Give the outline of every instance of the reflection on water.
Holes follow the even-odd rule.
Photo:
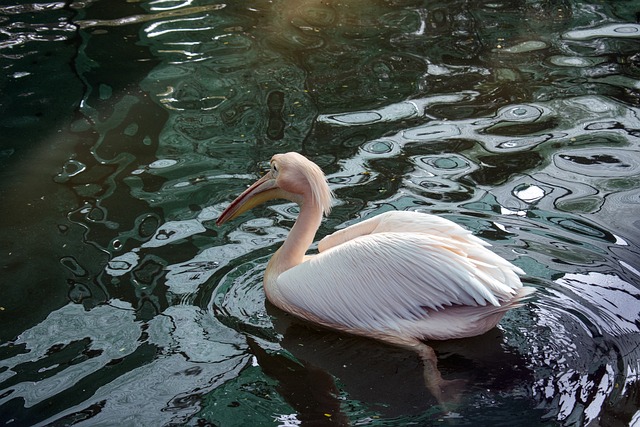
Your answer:
[[[639,422],[640,228],[640,27],[632,2],[474,2],[284,0],[217,3],[206,0],[153,0],[142,2],[64,2],[0,5],[0,112],[0,152],[3,231],[0,366],[0,419],[6,425],[283,425],[488,425],[493,424],[622,426]],[[467,227],[528,273],[524,281],[539,290],[533,301],[507,315],[498,329],[473,339],[434,343],[444,378],[464,380],[463,398],[447,413],[420,384],[420,364],[415,355],[366,340],[312,329],[265,303],[261,283],[265,265],[292,225],[298,210],[292,204],[276,204],[217,229],[212,223],[227,203],[253,181],[273,153],[293,150],[307,155],[323,167],[339,200],[318,236],[388,209],[412,209],[443,215]]]

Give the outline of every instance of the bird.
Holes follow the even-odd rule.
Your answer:
[[[459,393],[460,382],[443,380],[437,368],[437,356],[427,342],[431,340],[449,340],[481,335],[494,328],[508,310],[521,306],[534,290],[523,285],[520,278],[524,271],[488,249],[490,245],[453,221],[431,214],[415,211],[388,211],[339,230],[319,240],[317,254],[307,254],[324,217],[330,213],[334,198],[325,175],[319,166],[296,151],[273,155],[269,170],[227,206],[216,221],[218,227],[256,206],[273,199],[284,199],[299,204],[299,214],[288,236],[268,262],[264,275],[263,284],[266,297],[276,307],[308,322],[337,331],[370,338],[417,352],[424,363],[425,384],[439,401],[444,401]]]

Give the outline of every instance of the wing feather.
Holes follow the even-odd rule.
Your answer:
[[[499,306],[501,302],[508,301],[522,285],[516,273],[518,269],[472,239],[418,233],[414,232],[378,232],[357,237],[328,249],[280,275],[277,280],[278,291],[288,303],[331,323],[357,329],[377,330],[387,328],[401,320],[418,320],[429,316],[430,309],[437,311],[452,305],[479,306]]]
[[[389,211],[349,226],[323,238],[319,243],[318,247],[321,252],[344,243],[358,237],[371,234],[386,232],[401,232],[424,233],[431,236],[438,236],[456,240],[461,242],[474,243],[480,246],[490,246],[489,244],[473,235],[470,231],[451,221],[438,216],[414,211]]]

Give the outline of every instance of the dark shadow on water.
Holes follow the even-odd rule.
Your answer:
[[[422,362],[416,353],[368,339],[316,328],[281,311],[267,303],[267,310],[272,317],[276,331],[283,335],[280,345],[296,359],[294,360],[285,354],[267,351],[249,337],[250,348],[264,372],[278,382],[277,390],[298,413],[298,419],[305,425],[349,425],[349,417],[342,405],[346,400],[360,402],[383,418],[416,417],[428,412],[430,417],[446,419],[449,411],[455,413],[469,410],[467,398],[476,400],[478,395],[486,395],[487,402],[497,395],[507,396],[514,395],[514,399],[528,398],[527,403],[519,408],[522,412],[533,408],[533,400],[522,394],[533,381],[533,372],[528,369],[525,357],[505,345],[502,333],[498,328],[476,338],[429,343],[438,355],[438,365],[445,380],[462,380],[465,384],[459,403],[442,408],[424,385]],[[494,399],[493,405],[501,404]]]

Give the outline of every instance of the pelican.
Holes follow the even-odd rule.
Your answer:
[[[324,216],[330,213],[333,196],[323,172],[317,165],[298,153],[292,152],[272,156],[269,171],[234,200],[222,213],[215,223],[219,226],[265,201],[277,198],[290,200],[300,205],[300,213],[286,240],[268,262],[264,276],[264,290],[268,300],[284,311],[323,327],[370,338],[416,351],[424,362],[425,383],[438,400],[446,400],[447,387],[456,381],[444,381],[438,372],[436,355],[424,340],[443,340],[470,337],[482,334],[495,327],[507,311],[520,305],[533,290],[522,285],[519,275],[524,273],[521,269],[487,249],[489,245],[452,221],[433,215],[410,211],[390,211],[350,226],[323,238],[318,245],[318,255],[306,255]]]

